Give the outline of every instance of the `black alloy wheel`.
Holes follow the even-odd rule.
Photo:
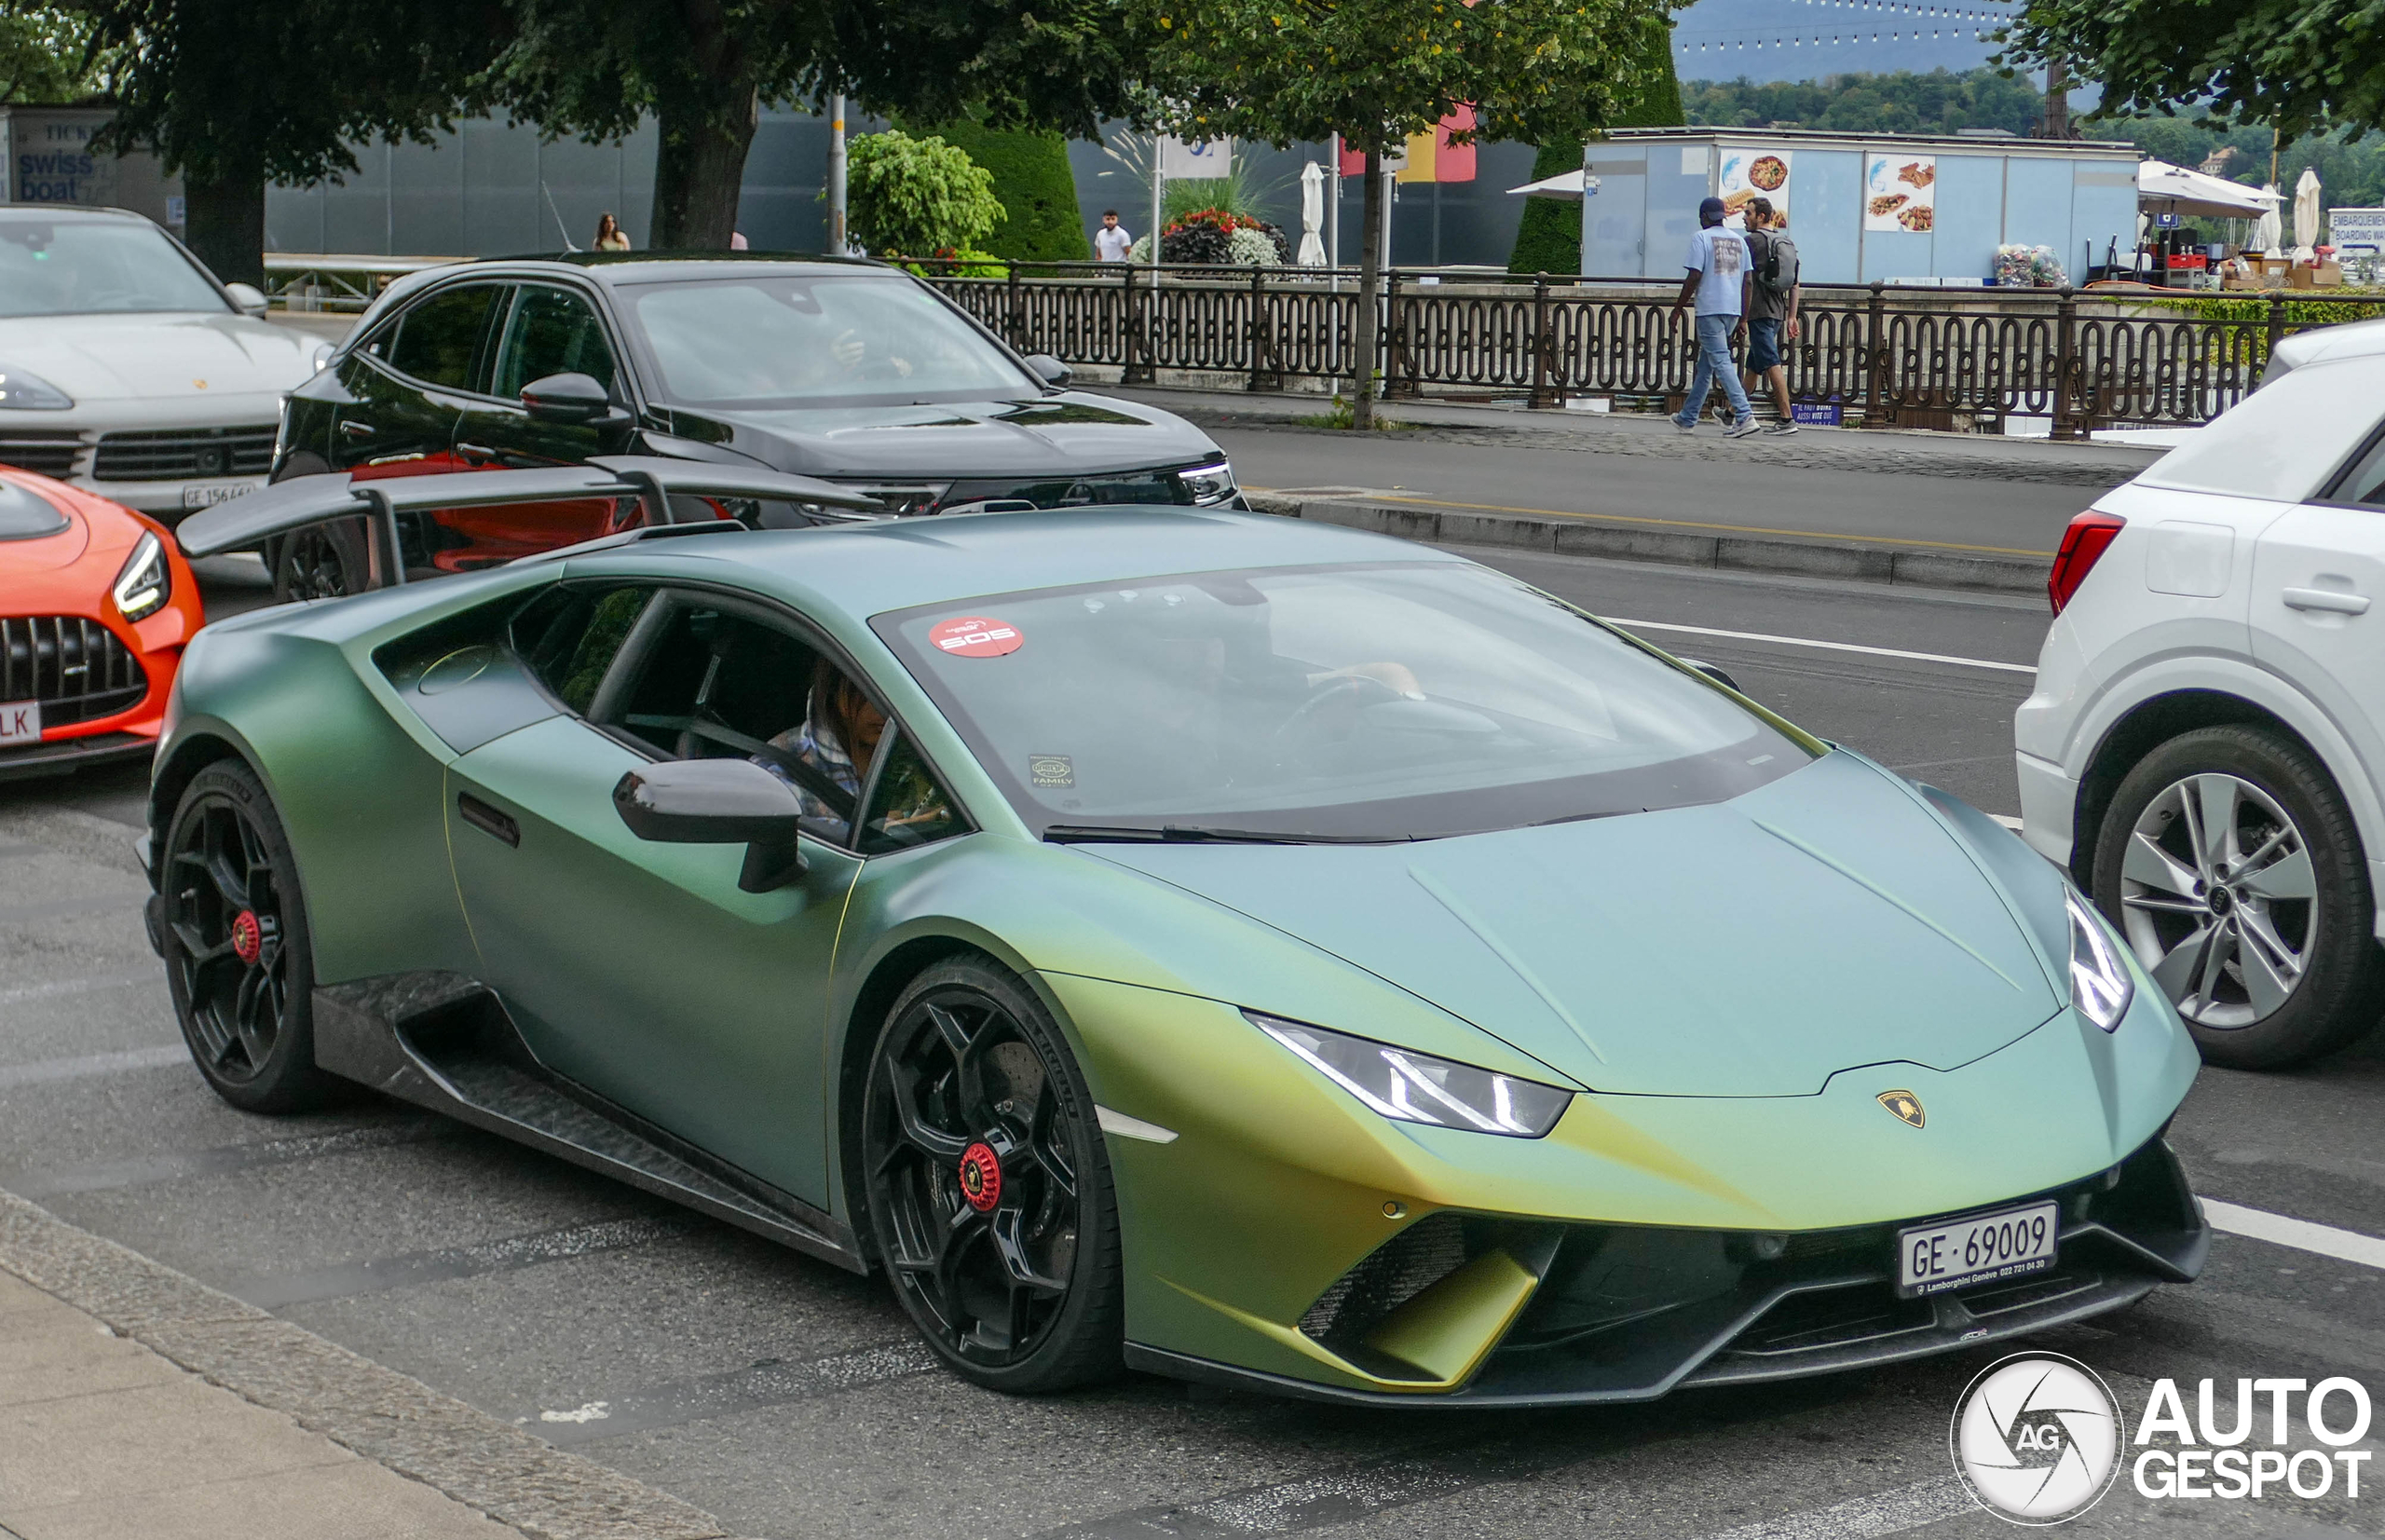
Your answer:
[[[939,1356],[964,1376],[991,1388],[1018,1393],[1052,1392],[1111,1377],[1120,1368],[1123,1319],[1118,1225],[1106,1154],[1090,1096],[1060,1034],[1035,996],[1015,978],[982,961],[942,963],[915,979],[896,1002],[873,1055],[864,1096],[861,1155],[878,1252],[907,1313]]]
[[[342,597],[369,587],[368,531],[362,519],[342,518],[303,527],[272,542],[267,561],[276,603]]]
[[[312,952],[287,839],[262,785],[245,765],[225,761],[203,770],[184,791],[169,830],[160,870],[162,936],[171,997],[186,1042],[202,1074],[224,1099],[251,1112],[288,1112],[316,1108],[334,1098],[339,1083],[314,1064],[311,1025]]]

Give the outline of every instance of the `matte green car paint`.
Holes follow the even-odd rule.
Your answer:
[[[446,856],[455,791],[475,784],[538,835],[568,826],[594,842],[586,864],[509,893],[572,989],[640,990],[666,969],[710,1002],[666,1033],[630,1002],[629,1043],[588,1062],[629,1090],[686,1076],[689,1031],[748,1070],[730,1105],[655,1084],[661,1121],[684,1133],[717,1111],[731,1124],[700,1140],[850,1219],[833,1117],[839,1071],[880,1025],[854,1015],[872,975],[906,943],[944,939],[981,948],[1026,975],[1054,1010],[1099,1103],[1179,1134],[1172,1143],[1109,1138],[1125,1237],[1129,1338],[1158,1347],[1349,1388],[1386,1387],[1293,1329],[1322,1290],[1385,1239],[1437,1209],[1769,1233],[1872,1223],[1986,1206],[2103,1171],[2152,1137],[2183,1097],[2198,1059],[2165,1001],[2140,975],[2136,1005],[2111,1035],[2062,1010],[2068,949],[2061,879],[2003,830],[1836,753],[1731,806],[1379,850],[1065,848],[1037,842],[865,620],[883,610],[1041,586],[1257,565],[1457,559],[1396,541],[1228,514],[969,516],[910,525],[679,539],[242,618],[209,630],[184,662],[185,708],[166,750],[204,733],[234,743],[266,777],[299,855],[325,982],[434,966],[489,976],[507,948],[467,934]],[[736,850],[639,845],[610,812],[609,785],[633,756],[563,718],[522,729],[460,763],[371,665],[380,643],[494,596],[588,574],[719,584],[785,603],[815,623],[867,675],[982,832],[862,863],[814,850],[814,880],[849,881],[814,1029],[778,1010],[796,968],[769,950],[781,927],[828,918],[823,894],[736,895]],[[1547,990],[1652,1088],[1675,1088],[1704,1058],[1732,1096],[1580,1094],[1545,1139],[1503,1139],[1381,1120],[1247,1022],[1247,1006],[1559,1084],[1600,1084],[1598,1064],[1540,991]],[[1839,1022],[1818,977],[1780,991],[1729,955],[1772,945],[1745,927],[1799,917],[1749,901],[1736,930],[1714,921],[1727,857],[1818,893],[1849,934],[1804,933],[1845,971],[1873,961],[1900,977],[1922,1043],[1937,1009],[1957,1027],[1916,1064],[1885,1024],[1893,993],[1862,993],[1862,1021]],[[1401,949],[1454,951],[1479,934],[1444,894],[1524,963],[1539,988],[1483,943],[1479,980],[1436,974]],[[503,845],[458,826],[456,859],[492,895],[504,889]],[[1477,852],[1504,847],[1557,915],[1495,892]],[[688,939],[713,926],[739,936],[716,979],[689,981]],[[1873,1099],[1891,1085],[1921,1096],[1928,1125],[1913,1130]],[[1626,915],[1594,885],[1602,871],[1643,887]],[[1635,939],[1619,949],[1574,907],[1585,900]],[[1677,985],[1694,977],[1705,1003],[1685,1024]],[[1266,891],[1295,884],[1312,896],[1294,912]]]
[[[574,717],[557,716],[499,738],[456,761],[454,789],[474,795],[517,819],[521,843],[512,848],[464,821],[447,797],[447,840],[481,962],[475,973],[497,989],[529,1044],[545,1064],[636,1113],[817,1206],[828,1207],[823,1070],[830,967],[846,893],[861,863],[850,853],[804,838],[808,872],[777,892],[752,894],[738,888],[743,846],[655,843],[636,838],[621,821],[611,797],[620,775],[649,761]]]
[[[1992,1052],[2035,1028],[2063,1005],[2029,940],[1948,829],[1854,755],[1833,755],[1728,802],[1400,846],[1099,846],[1087,849],[1296,934],[1416,993],[1597,1090],[1716,1097],[1808,1094],[1834,1069],[1901,1056],[1949,1069]],[[1693,934],[1674,933],[1683,916],[1696,916]]]

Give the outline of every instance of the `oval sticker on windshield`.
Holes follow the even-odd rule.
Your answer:
[[[1023,637],[1015,627],[995,619],[981,617],[961,617],[936,623],[929,634],[929,641],[945,654],[968,657],[997,657],[1015,651],[1023,645]]]

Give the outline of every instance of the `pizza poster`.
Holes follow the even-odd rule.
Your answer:
[[[1792,151],[1786,149],[1724,148],[1718,194],[1725,203],[1726,224],[1743,228],[1747,203],[1759,197],[1766,198],[1776,210],[1786,211],[1793,160]]]
[[[1936,156],[1902,153],[1874,153],[1868,158],[1864,190],[1863,229],[1867,232],[1904,231],[1928,234],[1934,229]]]

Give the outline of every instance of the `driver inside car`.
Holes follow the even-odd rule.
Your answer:
[[[820,772],[846,794],[849,810],[857,799],[887,725],[883,712],[832,662],[824,657],[816,662],[808,696],[809,708],[802,721],[768,740],[770,748]],[[850,823],[849,811],[830,807],[824,797],[768,756],[755,756],[756,760],[796,789],[805,817],[841,826]]]

